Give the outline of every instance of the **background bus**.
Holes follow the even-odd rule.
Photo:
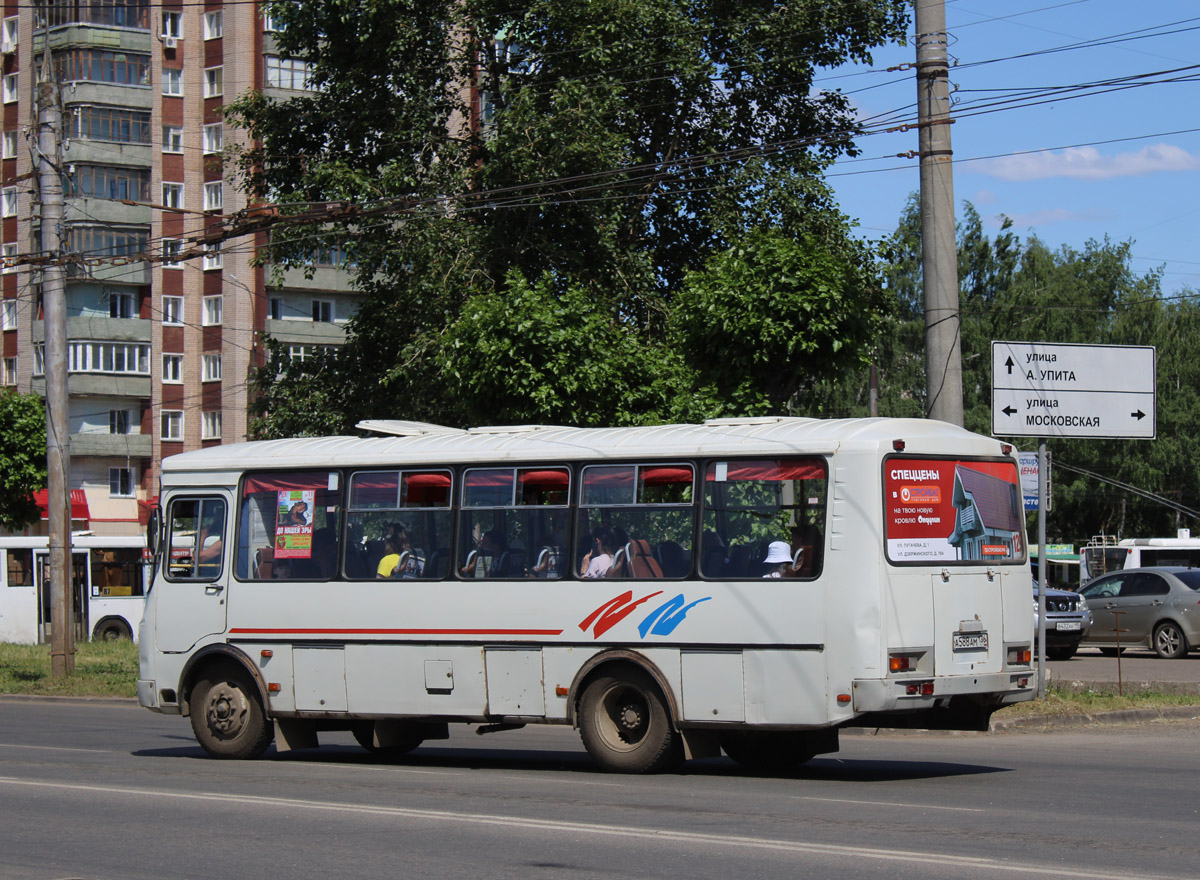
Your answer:
[[[1152,566],[1181,566],[1191,568],[1200,568],[1200,539],[1192,538],[1188,529],[1181,529],[1176,538],[1129,538],[1118,541],[1110,536],[1095,536],[1080,554],[1081,583],[1085,584],[1089,581],[1104,574],[1122,569]]]
[[[135,638],[142,615],[151,566],[145,561],[145,542],[143,537],[100,537],[89,534],[72,535],[72,580],[75,640]],[[0,537],[0,570],[4,578],[0,590],[0,641],[31,644],[50,642],[51,602],[50,568],[47,536]]]
[[[372,423],[393,436],[308,438],[213,447],[166,458],[150,532],[157,568],[141,632],[139,701],[153,711],[189,716],[198,742],[215,757],[254,758],[274,739],[279,750],[317,746],[320,730],[350,729],[364,747],[401,753],[447,735],[449,722],[476,724],[486,733],[531,723],[574,724],[590,754],[606,769],[644,773],[721,751],[748,765],[782,770],[837,748],[839,728],[853,725],[985,730],[991,713],[1004,704],[1032,698],[1030,581],[1016,456],[1010,445],[932,420],[845,420],[760,418],[621,429],[526,427],[460,430],[408,423]]]

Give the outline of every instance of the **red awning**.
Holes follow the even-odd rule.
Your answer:
[[[71,521],[80,520],[86,521],[90,519],[88,505],[84,489],[71,489],[70,494]],[[48,488],[34,493],[35,500],[40,510],[42,520],[48,520]]]

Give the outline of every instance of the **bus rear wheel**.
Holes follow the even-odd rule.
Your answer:
[[[257,689],[246,673],[238,670],[215,668],[205,672],[205,677],[195,683],[190,701],[190,718],[195,737],[204,750],[214,757],[238,759],[252,759],[262,755],[273,739],[273,726],[267,722]]]
[[[657,685],[649,675],[640,669],[631,668],[608,674],[602,674],[588,684],[581,695],[579,725],[581,738],[586,749],[602,768],[610,772],[644,773],[658,772],[676,765],[683,759],[682,744],[679,736],[672,726],[665,702]]]
[[[743,731],[727,734],[721,738],[721,747],[729,757],[746,769],[762,773],[777,772],[788,773],[793,772],[812,759],[816,753],[809,736],[802,732],[778,731]]]

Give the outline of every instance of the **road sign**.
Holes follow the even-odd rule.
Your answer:
[[[992,433],[998,436],[1151,439],[1156,437],[1155,348],[1147,346],[1106,346],[996,341],[992,342],[993,409]]]

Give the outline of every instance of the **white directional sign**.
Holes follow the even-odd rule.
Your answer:
[[[996,341],[992,342],[993,434],[1003,436],[1154,439],[1156,435],[1155,348],[1139,346],[1106,346]]]

